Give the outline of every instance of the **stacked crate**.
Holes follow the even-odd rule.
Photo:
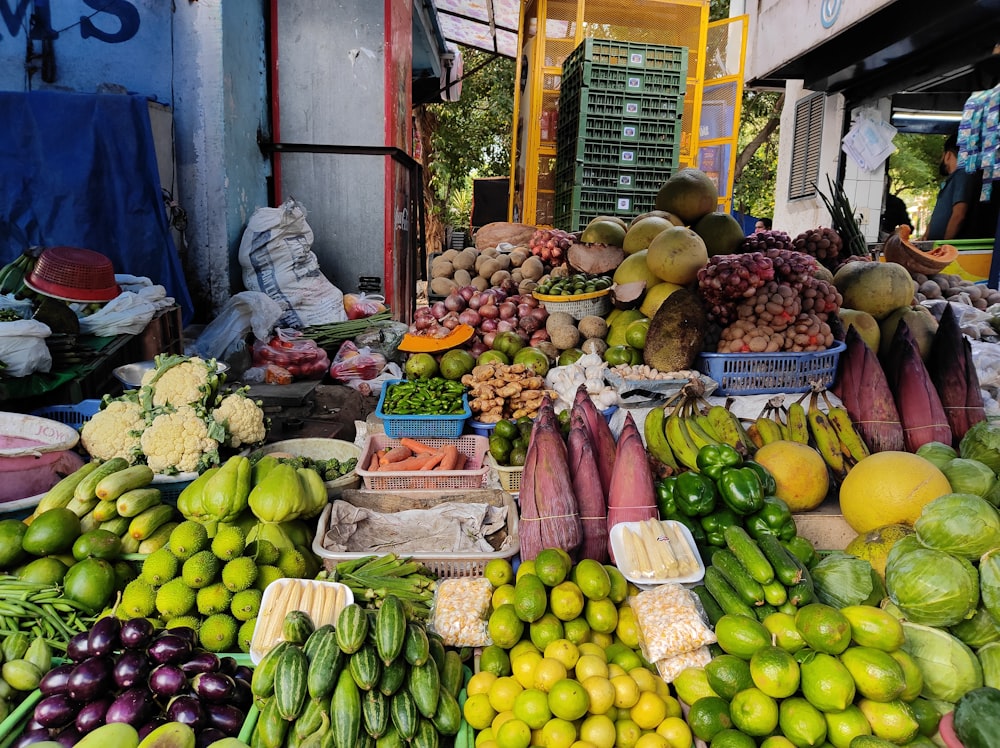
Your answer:
[[[678,166],[688,48],[587,38],[564,61],[560,86],[556,165],[554,225],[564,230],[578,231],[597,215],[633,216],[654,209],[656,193]]]

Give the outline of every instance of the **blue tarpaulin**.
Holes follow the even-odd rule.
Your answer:
[[[146,98],[138,95],[0,91],[0,265],[13,260],[27,244],[42,246],[77,246],[100,252],[111,259],[116,272],[147,277],[167,290],[180,306],[185,325],[193,316],[193,307],[178,253],[172,239],[163,201]]]

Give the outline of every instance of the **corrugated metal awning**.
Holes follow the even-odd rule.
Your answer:
[[[458,44],[476,48],[511,58],[516,58],[520,8],[520,0],[435,0],[440,26],[446,39]]]

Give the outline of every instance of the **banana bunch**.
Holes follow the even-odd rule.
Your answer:
[[[338,563],[332,571],[321,571],[316,578],[340,582],[350,587],[358,603],[367,607],[379,607],[386,596],[391,594],[401,600],[409,618],[428,619],[436,585],[436,579],[424,565],[418,562],[391,553],[384,555],[370,555]]]
[[[0,294],[7,295],[18,294],[27,289],[23,281],[33,270],[36,259],[30,252],[23,252],[20,256],[0,269]]]
[[[644,435],[647,451],[674,474],[685,469],[699,471],[697,464],[697,453],[704,445],[727,444],[746,456],[752,449],[753,445],[738,418],[722,405],[708,405],[704,411],[699,408],[696,400],[687,399],[671,409],[667,406],[651,409],[644,422]]]
[[[747,428],[747,433],[756,449],[776,441],[793,441],[804,444],[809,444],[809,432],[805,408],[799,400],[785,408],[783,394],[769,400],[758,417],[751,422]]]

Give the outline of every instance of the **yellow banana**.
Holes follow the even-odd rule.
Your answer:
[[[725,407],[721,405],[713,405],[705,415],[713,427],[715,432],[719,437],[719,441],[738,449],[744,449],[750,446],[745,440],[745,434],[737,418]]]
[[[673,413],[666,418],[665,425],[665,431],[666,437],[673,454],[679,463],[693,471],[700,472],[697,466],[697,458],[698,448],[692,440],[690,435],[685,426],[684,420],[678,415]]]
[[[752,421],[746,429],[747,435],[754,449],[758,449],[764,446],[765,444],[763,437],[758,429],[756,421]]]
[[[655,406],[647,415],[643,427],[647,451],[665,465],[677,472],[680,468],[666,437],[664,429],[664,423],[666,419],[664,408]]]
[[[846,474],[844,457],[841,448],[841,442],[836,430],[828,417],[817,407],[811,407],[808,412],[807,418],[814,445],[836,477],[841,478]]]
[[[754,421],[757,430],[760,435],[764,445],[783,440],[785,438],[781,424],[771,418],[760,416]]]
[[[715,429],[714,426],[708,418],[706,414],[699,413],[694,416],[694,419],[703,432],[710,438],[717,443],[721,443],[722,439]]]
[[[801,402],[793,402],[788,406],[787,413],[787,430],[789,440],[804,444],[809,444],[809,431],[805,408]]]
[[[682,419],[682,423],[687,430],[696,448],[700,450],[703,446],[717,445],[719,441],[714,439],[702,428],[700,424],[694,416],[689,416]]]
[[[828,418],[837,434],[843,451],[845,451],[853,465],[870,454],[869,449],[855,428],[850,416],[844,408],[829,408],[827,414]]]

